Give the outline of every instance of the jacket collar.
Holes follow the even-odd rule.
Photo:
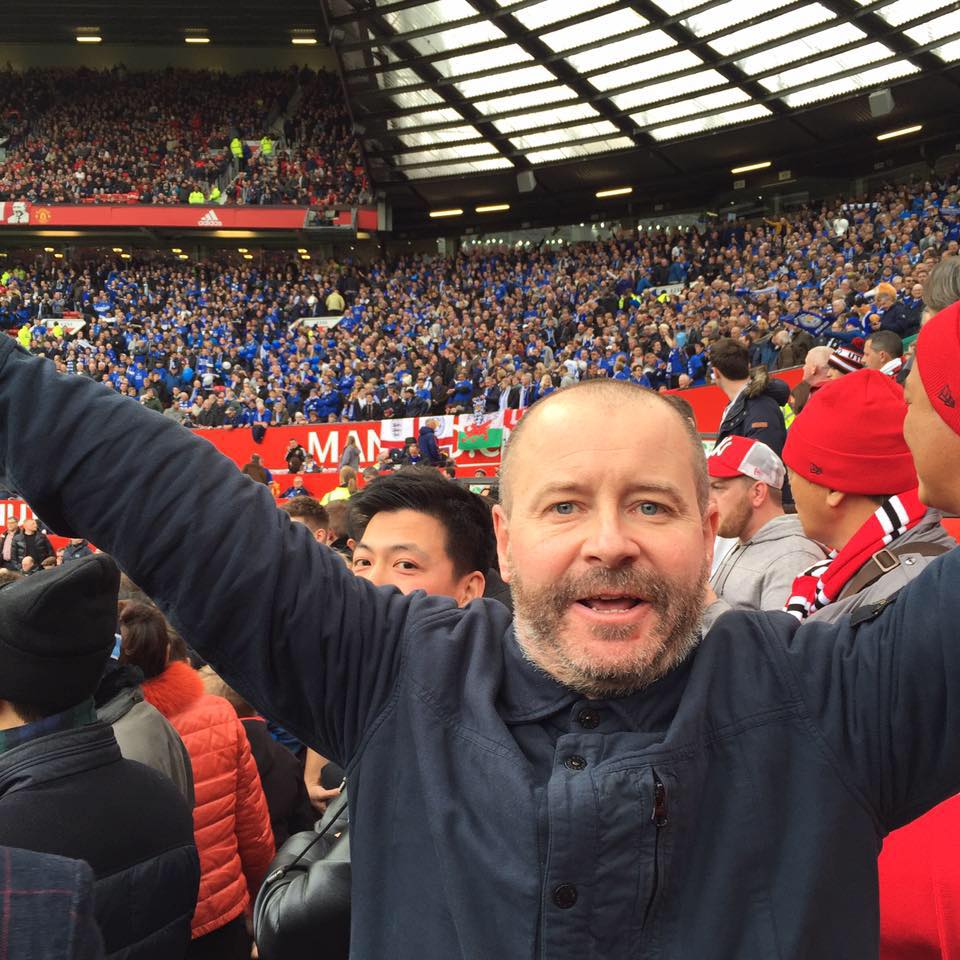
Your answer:
[[[102,722],[93,722],[77,728],[54,733],[25,742],[0,755],[0,799],[18,790],[81,773],[121,759],[120,749],[111,728]]]
[[[515,628],[512,624],[504,638],[503,647],[503,674],[499,694],[499,713],[507,723],[520,723],[542,719],[573,703],[579,696],[576,692],[566,688],[526,658],[515,635]]]
[[[197,673],[187,663],[180,661],[171,661],[163,672],[156,677],[144,681],[142,688],[144,698],[168,719],[184,711],[204,694],[203,682]]]
[[[503,671],[498,700],[498,712],[507,724],[516,724],[540,721],[587,699],[582,694],[564,686],[526,658],[516,638],[515,629],[512,624],[503,641]],[[645,689],[626,697],[609,701],[633,729],[643,730],[668,724],[679,703],[690,676],[692,666],[697,654],[695,649],[682,664]]]
[[[24,725],[6,730],[0,730],[0,756],[12,749],[28,742],[74,729],[97,720],[92,697],[65,710]]]

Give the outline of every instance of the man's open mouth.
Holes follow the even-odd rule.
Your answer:
[[[577,602],[599,613],[624,613],[644,602],[641,597],[622,595],[624,596],[605,596],[581,598]]]

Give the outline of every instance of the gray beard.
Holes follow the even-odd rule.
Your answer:
[[[584,577],[568,577],[549,587],[528,588],[510,563],[510,584],[515,610],[515,632],[523,655],[533,665],[565,686],[591,699],[626,696],[642,690],[683,663],[699,645],[708,569],[705,559],[697,580],[690,585],[682,584],[646,569],[598,570]],[[564,618],[571,604],[580,598],[597,594],[605,590],[645,597],[654,609],[657,621],[647,641],[632,657],[610,665],[592,664],[572,655],[563,640]],[[614,642],[627,640],[634,634],[635,626],[600,625],[592,628],[595,639]]]

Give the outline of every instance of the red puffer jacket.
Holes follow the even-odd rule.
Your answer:
[[[234,709],[226,700],[205,693],[201,677],[186,663],[173,660],[162,674],[143,683],[144,697],[169,720],[180,735],[192,761],[195,791],[194,828],[201,869],[199,896],[192,924],[193,939],[211,933],[243,913],[260,886],[275,852],[268,809],[247,737]]]

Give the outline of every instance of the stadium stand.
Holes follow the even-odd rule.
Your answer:
[[[87,375],[197,426],[359,421],[425,413],[492,411],[527,405],[541,394],[584,378],[611,377],[661,389],[705,384],[709,343],[723,335],[741,339],[749,347],[751,363],[775,369],[802,364],[807,348],[817,342],[845,344],[858,351],[874,329],[888,329],[906,338],[919,329],[923,284],[934,264],[957,253],[960,225],[954,210],[958,188],[956,173],[943,181],[885,188],[870,198],[842,200],[775,222],[714,224],[673,233],[646,232],[567,247],[544,245],[539,250],[466,247],[454,258],[405,257],[362,265],[292,263],[279,254],[268,269],[222,260],[191,264],[158,254],[128,263],[114,258],[62,264],[46,259],[7,267],[0,278],[0,323],[68,372]],[[311,328],[303,319],[340,311],[343,317],[333,330]],[[74,337],[52,321],[69,314],[81,315],[88,325]]]
[[[24,200],[36,203],[127,203],[172,204],[221,200],[234,204],[295,204],[317,206],[355,203],[365,195],[366,185],[357,145],[349,129],[343,98],[334,94],[339,81],[330,73],[296,70],[234,74],[179,70],[140,74],[117,68],[107,71],[57,69],[2,73],[0,80],[4,92],[3,123],[6,157],[0,164],[0,200]],[[230,152],[233,140],[239,140],[240,157]]]

